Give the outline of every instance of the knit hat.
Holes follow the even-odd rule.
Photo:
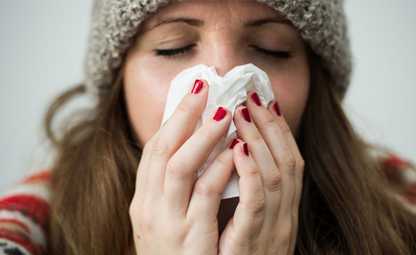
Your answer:
[[[134,41],[140,24],[151,14],[172,1],[166,0],[94,0],[92,12],[91,22],[85,66],[85,82],[88,92],[95,95],[110,90],[115,81],[117,72],[125,59],[126,53]],[[351,69],[351,55],[343,4],[344,0],[255,0],[267,5],[280,13],[290,21],[299,32],[304,41],[308,44],[315,53],[322,58],[325,68],[329,71],[337,92],[343,98],[350,81]]]

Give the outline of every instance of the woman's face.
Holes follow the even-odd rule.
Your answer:
[[[213,1],[195,0],[189,0],[181,3],[173,3],[159,10],[154,16],[150,17],[142,24],[136,44],[129,50],[123,75],[128,114],[135,132],[141,144],[145,144],[160,127],[165,103],[171,80],[182,70],[198,64],[205,64],[209,66],[215,66],[218,74],[223,76],[235,66],[250,63],[254,64],[265,71],[271,80],[273,91],[283,114],[293,133],[297,134],[298,127],[305,107],[309,89],[309,69],[306,50],[302,39],[297,31],[275,11],[267,6],[256,1],[224,0]],[[167,56],[165,50],[185,48],[178,52],[172,52]]]

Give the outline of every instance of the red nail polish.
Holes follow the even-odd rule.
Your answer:
[[[277,101],[273,104],[273,108],[275,112],[276,112],[278,116],[281,116],[280,108],[278,102]]]
[[[232,149],[236,146],[235,145],[239,143],[239,140],[235,138],[234,138],[229,147],[231,149]]]
[[[254,101],[257,106],[261,106],[260,98],[259,97],[257,93],[255,91],[251,96],[252,100]]]
[[[191,92],[193,94],[198,94],[202,89],[204,84],[202,80],[197,79],[196,81],[195,79],[195,82]]]
[[[214,120],[219,121],[220,121],[226,116],[227,112],[223,107],[219,107],[216,112],[213,118]]]
[[[244,153],[247,155],[245,156],[249,156],[248,144],[246,143],[244,143],[243,147]]]
[[[241,110],[243,117],[247,122],[251,122],[251,119],[250,114],[247,107],[246,107]]]

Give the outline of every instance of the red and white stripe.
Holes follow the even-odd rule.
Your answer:
[[[46,251],[44,247],[41,247],[33,243],[27,236],[23,235],[22,234],[15,231],[12,231],[8,229],[0,227],[0,239],[7,240],[11,243],[10,246],[13,247],[12,244],[14,243],[16,248],[16,246],[20,247],[24,247],[28,254],[35,255],[40,255],[44,254],[44,251]]]
[[[6,246],[1,248],[0,251],[0,255],[8,255],[4,253],[3,254],[2,249],[4,250],[8,248],[13,249],[11,248],[16,248],[20,251],[22,255],[32,255],[29,251],[25,249],[26,248],[22,246],[15,242],[9,241],[11,240],[5,239],[0,237],[0,242],[4,243]]]
[[[7,223],[12,223],[26,231],[29,238],[37,245],[44,247],[46,247],[46,238],[44,230],[42,229],[40,225],[36,223],[31,219],[21,213],[17,211],[1,210],[0,213],[0,227],[2,222]]]
[[[22,181],[19,185],[5,193],[0,199],[0,239],[7,240],[9,245],[15,243],[15,247],[20,249],[27,254],[43,254],[47,247],[46,232],[49,215],[49,202],[50,198],[49,183],[49,178],[50,174],[46,170],[30,176]],[[22,231],[13,230],[8,226],[13,225]]]
[[[28,182],[20,184],[6,192],[2,197],[9,197],[17,195],[27,195],[34,196],[47,202],[50,200],[50,196],[49,185],[45,185],[47,184],[43,182]]]

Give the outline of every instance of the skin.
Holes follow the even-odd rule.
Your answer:
[[[136,191],[130,207],[130,213],[137,253],[146,255],[166,254],[293,254],[297,228],[297,220],[304,164],[295,141],[309,91],[309,69],[305,46],[298,32],[276,12],[265,5],[252,1],[189,1],[171,4],[159,11],[142,25],[135,45],[129,50],[123,73],[123,81],[129,119],[140,142],[144,147],[136,182]],[[237,65],[253,63],[265,71],[269,76],[275,96],[283,116],[276,114],[271,105],[267,107],[258,106],[249,98],[246,105],[252,122],[245,121],[241,112],[244,106],[240,106],[233,115],[229,111],[221,121],[210,120],[194,133],[194,128],[205,106],[209,85],[205,82],[202,90],[197,94],[188,93],[170,120],[160,129],[160,125],[170,82],[180,71],[200,63],[215,66],[219,75],[223,75]],[[200,178],[196,179],[196,172],[207,158],[211,150],[225,133],[231,121],[235,122],[240,138],[239,143],[232,149],[226,149]],[[234,167],[239,175],[240,199],[231,210],[235,215],[218,212],[219,218],[225,219],[224,231],[220,233],[217,215],[221,202],[221,195]],[[154,50],[182,48],[188,45],[196,45],[192,49],[174,57],[158,56]],[[201,20],[202,22],[160,22],[172,17],[183,17]],[[248,22],[272,17],[275,21],[253,26],[244,26]],[[265,54],[258,49],[289,52],[278,57]],[[245,155],[243,147],[246,142],[250,155]]]

